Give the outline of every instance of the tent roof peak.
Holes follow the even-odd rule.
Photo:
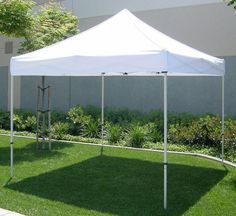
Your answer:
[[[101,76],[101,72],[106,72],[106,76],[119,76],[126,72],[130,75],[143,76],[149,76],[158,71],[168,71],[168,76],[194,76],[198,75],[211,76],[222,76],[225,72],[224,60],[216,58],[199,51],[179,42],[157,30],[142,21],[126,9],[123,10],[101,23],[81,33],[62,41],[36,51],[12,58],[10,69],[12,75],[19,76]]]

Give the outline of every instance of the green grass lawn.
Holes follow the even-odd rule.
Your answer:
[[[168,203],[169,207],[167,211],[163,211],[163,155],[159,153],[110,148],[106,147],[101,155],[100,147],[72,144],[53,143],[53,151],[36,151],[34,140],[15,138],[14,151],[15,155],[14,178],[9,180],[9,138],[0,136],[0,207],[19,212],[27,215],[52,216],[56,215],[77,216],[98,215],[147,216],[163,215],[178,216],[182,215],[211,216],[236,215],[236,168],[224,167],[219,163],[196,157],[176,155],[169,154],[168,187]]]

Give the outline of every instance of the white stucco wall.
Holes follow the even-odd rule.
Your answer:
[[[109,15],[114,14],[123,9],[126,8],[133,12],[138,11],[142,11],[159,9],[168,8],[181,7],[206,4],[216,3],[220,3],[223,1],[219,0],[167,0],[163,1],[159,0],[118,0],[65,0],[61,0],[66,7],[72,9],[70,8],[74,8],[74,10],[80,19],[81,18],[85,18],[99,16]]]

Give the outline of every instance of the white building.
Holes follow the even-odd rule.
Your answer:
[[[228,7],[225,3],[220,0],[144,0],[65,0],[60,2],[79,17],[79,30],[83,31],[103,21],[112,15],[125,8],[128,9],[145,22],[150,25],[175,39],[211,55],[225,58],[226,62],[226,114],[232,115],[236,115],[236,88],[234,83],[236,82],[236,73],[233,68],[236,68],[236,29],[234,25],[236,21],[236,15],[232,7]],[[169,110],[180,112],[186,111],[195,113],[210,112],[216,113],[220,111],[220,79],[216,77],[214,78],[205,78],[197,77],[195,78],[170,78],[169,83]],[[106,106],[123,107],[127,107],[131,109],[148,110],[162,108],[162,85],[161,78],[108,78],[105,100]],[[47,79],[53,89],[53,107],[62,110],[66,110],[72,105],[78,104],[85,105],[91,104],[100,106],[100,78],[65,78],[49,78]],[[7,108],[8,100],[8,87],[7,83],[9,59],[12,55],[16,55],[18,47],[17,41],[12,44],[9,39],[0,39],[0,70],[1,74],[0,85],[0,108]],[[39,79],[30,77],[25,77],[21,78],[17,78],[16,87],[16,107],[23,108],[35,109],[36,103],[36,86]],[[206,90],[210,94],[203,94]]]

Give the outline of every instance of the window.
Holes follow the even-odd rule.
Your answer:
[[[13,42],[12,41],[8,41],[6,42],[5,43],[5,54],[12,54],[13,52]]]

